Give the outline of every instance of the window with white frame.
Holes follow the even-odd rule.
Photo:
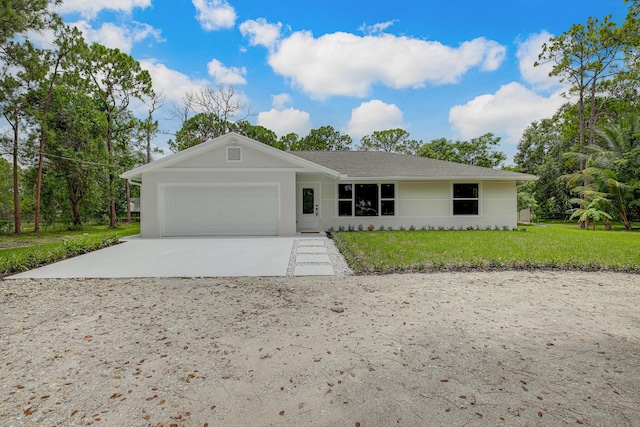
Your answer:
[[[391,216],[395,215],[395,184],[386,184],[371,183],[355,184],[350,183],[346,184],[338,184],[338,216]]]
[[[475,183],[460,183],[458,184],[453,184],[453,215],[479,215],[479,184]]]

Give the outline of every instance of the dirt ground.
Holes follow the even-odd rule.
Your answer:
[[[335,426],[536,426],[541,425],[640,426],[640,276],[616,273],[516,272],[418,274],[351,277],[204,279],[66,280],[0,280],[0,426],[46,425],[173,426]]]

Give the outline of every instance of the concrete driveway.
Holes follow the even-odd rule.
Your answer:
[[[307,262],[308,253],[298,255],[297,252],[306,252],[305,247],[319,255],[326,254],[325,243],[329,240],[322,235],[312,239],[291,237],[203,238],[179,238],[145,239],[138,236],[124,238],[120,244],[22,273],[7,277],[15,279],[26,278],[116,278],[139,277],[217,277],[264,276],[309,275],[334,275],[335,271],[327,256],[320,262]],[[299,259],[303,262],[295,263]]]

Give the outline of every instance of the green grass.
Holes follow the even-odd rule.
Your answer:
[[[81,231],[62,231],[35,233],[25,233],[19,236],[0,236],[0,271],[0,277],[6,275],[28,270],[40,266],[116,244],[123,237],[139,233],[139,223],[123,225],[111,230],[105,226],[96,226],[86,227]]]
[[[619,271],[640,272],[640,232],[583,230],[573,223],[523,227],[518,231],[399,231],[339,232],[334,234],[338,246],[353,269],[360,274],[413,271],[487,269],[521,269],[540,268]]]

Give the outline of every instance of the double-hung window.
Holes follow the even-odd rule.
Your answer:
[[[355,216],[359,217],[368,216],[391,216],[395,215],[395,184],[352,184],[338,184],[338,216]]]
[[[479,184],[475,183],[465,183],[463,184],[453,184],[453,215],[479,215]]]

